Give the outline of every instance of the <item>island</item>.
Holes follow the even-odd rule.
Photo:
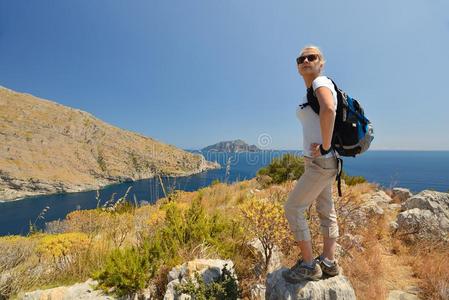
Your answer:
[[[235,140],[218,142],[218,143],[202,148],[201,151],[204,152],[212,151],[217,152],[232,152],[230,153],[239,152],[256,152],[263,151],[255,145],[250,145],[240,139]]]

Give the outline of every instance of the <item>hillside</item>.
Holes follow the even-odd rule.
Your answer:
[[[145,136],[113,126],[86,112],[46,100],[0,87],[0,200],[13,200],[24,196],[65,192],[73,192],[91,189],[115,183],[152,177],[157,173],[175,176],[183,176],[201,172],[205,170],[220,167],[215,163],[206,161],[201,155],[193,154]]]
[[[384,190],[375,184],[367,183],[348,185],[343,181],[343,197],[337,197],[335,182],[333,190],[340,231],[336,251],[336,257],[343,269],[343,274],[332,278],[323,278],[316,282],[288,284],[279,276],[280,272],[293,265],[301,254],[287,226],[282,207],[296,181],[289,181],[263,188],[256,178],[231,184],[217,183],[194,192],[178,191],[170,198],[159,199],[155,204],[131,207],[125,204],[88,210],[80,210],[69,213],[65,219],[48,223],[45,232],[36,232],[27,237],[19,236],[0,237],[0,252],[5,253],[0,260],[3,269],[0,273],[0,298],[18,295],[17,299],[99,299],[124,299],[113,295],[104,295],[101,291],[125,292],[140,299],[182,299],[174,296],[174,286],[181,277],[185,278],[213,264],[213,271],[207,274],[216,274],[217,261],[232,265],[243,293],[241,299],[305,299],[310,292],[327,292],[327,297],[307,297],[309,299],[447,299],[449,276],[447,257],[449,253],[447,220],[445,216],[449,207],[449,194],[426,190],[414,195],[407,189]],[[310,211],[309,222],[315,254],[320,254],[323,248],[318,214],[313,204]],[[342,290],[354,292],[356,297],[336,297]],[[261,241],[271,249],[270,260],[266,259]],[[229,297],[217,299],[237,299]],[[414,227],[420,223],[419,230]]]

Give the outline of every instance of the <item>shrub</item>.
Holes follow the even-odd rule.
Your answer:
[[[40,239],[36,248],[37,253],[39,257],[48,258],[52,259],[53,262],[57,268],[62,269],[69,265],[73,262],[76,256],[85,251],[89,248],[90,244],[90,240],[86,234],[82,233],[62,233],[64,234],[49,235],[45,235]]]
[[[269,165],[258,170],[257,175],[258,177],[264,175],[271,177],[273,183],[279,184],[288,180],[298,179],[304,172],[304,162],[302,158],[292,154],[288,153],[282,156],[274,158]],[[267,181],[265,177],[264,181]]]
[[[104,156],[103,152],[100,150],[98,151],[97,162],[100,168],[103,172],[105,172],[107,171],[107,167]]]
[[[96,235],[106,227],[106,219],[107,213],[99,209],[93,209],[89,210],[78,210],[71,212],[67,215],[65,220],[66,226],[68,232],[82,232],[92,236]]]
[[[209,216],[205,211],[200,198],[195,198],[188,210],[182,211],[175,202],[167,203],[163,208],[165,211],[165,223],[155,234],[152,241],[155,243],[167,260],[174,264],[180,262],[180,258],[177,255],[181,249],[192,249],[198,245],[203,243],[212,247],[223,256],[227,256],[231,254],[233,247],[233,241],[224,242],[226,235],[234,233],[237,234],[236,226],[232,221],[228,221],[216,214]]]
[[[360,183],[364,183],[368,181],[362,176],[353,176],[347,175],[343,170],[341,176],[343,177],[341,177],[345,182],[346,184],[352,186]]]
[[[237,280],[231,272],[227,269],[225,264],[222,270],[222,272],[219,278],[213,282],[209,284],[205,283],[203,278],[198,272],[194,272],[195,280],[194,282],[190,277],[186,283],[175,285],[174,287],[177,293],[182,293],[190,295],[193,299],[202,300],[213,300],[217,299],[224,300],[228,300],[239,299],[241,296],[241,291],[239,288]]]
[[[120,249],[116,249],[111,252],[106,261],[105,265],[102,270],[98,271],[93,274],[93,278],[98,280],[99,284],[98,286],[106,292],[108,292],[110,288],[114,288],[113,291],[119,297],[136,293],[145,288],[149,280],[154,274],[157,266],[154,257],[148,249],[147,247],[138,248],[132,247],[133,248]]]
[[[211,183],[210,185],[213,186],[217,184],[220,184],[220,180],[218,179],[214,179]]]
[[[241,211],[246,221],[248,231],[258,238],[261,243],[264,250],[264,265],[265,271],[267,271],[274,247],[277,246],[288,252],[292,239],[288,224],[284,214],[284,210],[280,202],[269,201],[265,199],[260,200],[253,198],[241,206]]]

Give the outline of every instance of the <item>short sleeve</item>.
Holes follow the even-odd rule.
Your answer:
[[[325,76],[317,76],[312,83],[313,91],[322,86],[328,87],[331,90],[334,100],[335,107],[337,107],[337,94],[335,90],[334,86],[331,80]]]

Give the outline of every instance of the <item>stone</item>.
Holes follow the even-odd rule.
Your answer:
[[[405,201],[402,205],[403,211],[398,214],[396,221],[398,225],[398,232],[405,234],[412,240],[416,238],[423,239],[441,239],[449,242],[449,193],[438,192],[436,191],[424,190]]]
[[[348,250],[353,248],[360,252],[364,252],[364,248],[362,244],[363,240],[362,236],[358,235],[353,235],[349,233],[345,233],[344,235],[339,238],[339,244],[343,245],[344,249]],[[338,259],[341,255],[340,254],[338,258],[336,254],[336,258]]]
[[[64,286],[48,289],[42,290],[38,290],[18,295],[18,299],[25,300],[43,300],[41,299],[50,300],[100,300],[117,299],[112,296],[105,295],[99,290],[95,290],[95,286],[99,283],[91,279],[90,279],[83,283],[79,283],[69,286]]]
[[[175,285],[182,283],[186,283],[189,278],[194,280],[194,273],[197,272],[202,276],[205,283],[209,284],[221,276],[223,267],[226,263],[226,268],[230,271],[232,275],[236,277],[233,263],[231,260],[211,259],[195,259],[173,268],[167,275],[168,281],[166,292],[164,296],[164,300],[177,300],[192,299],[189,295],[182,294],[178,295],[175,290]]]
[[[433,213],[443,214],[447,218],[449,218],[449,193],[440,192],[428,190],[424,190],[405,201],[402,205],[403,210],[406,210],[416,208],[427,210],[429,210]]]
[[[382,190],[379,190],[371,194],[364,196],[365,200],[362,206],[361,207],[362,211],[363,211],[369,214],[374,214],[383,215],[385,209],[389,209],[393,208],[391,206],[392,198]]]
[[[409,189],[398,187],[392,189],[392,196],[397,199],[402,203],[406,201],[409,198],[413,196]]]
[[[270,300],[280,300],[284,299],[289,300],[304,299],[311,299],[346,300],[355,300],[356,296],[353,288],[348,278],[344,275],[340,275],[329,278],[316,281],[306,281],[295,284],[291,284],[285,281],[281,273],[288,269],[284,267],[268,274],[266,281],[266,290],[265,299]]]
[[[371,199],[369,199],[373,202],[380,203],[390,203],[392,200],[392,198],[382,190],[378,190],[371,195]]]

